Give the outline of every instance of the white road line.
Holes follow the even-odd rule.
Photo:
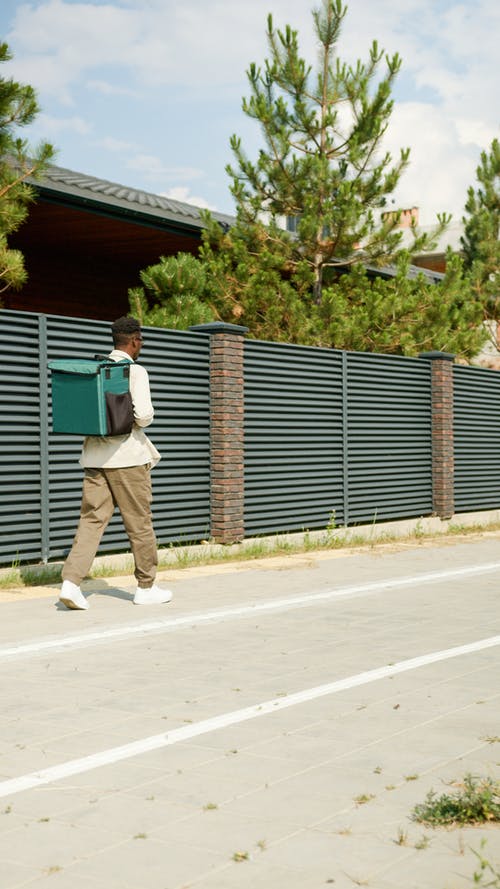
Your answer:
[[[219,715],[193,724],[185,725],[172,731],[151,736],[120,746],[101,751],[97,753],[4,781],[0,783],[0,797],[4,797],[43,785],[156,750],[224,728],[323,697],[452,658],[460,657],[500,645],[500,635],[467,644],[423,655],[364,672],[339,680],[251,706]]]
[[[0,648],[0,660],[51,651],[55,652],[105,642],[113,639],[118,640],[137,635],[166,632],[184,628],[197,626],[210,622],[221,622],[236,618],[252,617],[256,614],[312,606],[318,602],[351,596],[366,595],[387,590],[479,575],[500,570],[500,561],[486,564],[432,572],[355,585],[314,593],[247,604],[236,607],[182,615],[176,618],[166,618],[138,623],[96,631],[35,640],[13,646]]]

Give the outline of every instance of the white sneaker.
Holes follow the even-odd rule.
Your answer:
[[[172,591],[160,588],[156,585],[154,585],[149,588],[138,588],[133,599],[134,604],[140,605],[161,604],[165,604],[171,601],[173,597]]]
[[[85,610],[89,608],[89,605],[86,599],[82,593],[80,587],[68,580],[64,580],[62,586],[59,599],[67,608],[75,610]]]

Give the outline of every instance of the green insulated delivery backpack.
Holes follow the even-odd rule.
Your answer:
[[[52,392],[53,432],[103,436],[121,435],[130,433],[134,420],[133,407],[129,387],[130,363],[127,359],[117,362],[96,355],[94,359],[62,359],[50,361],[48,366],[52,372]]]

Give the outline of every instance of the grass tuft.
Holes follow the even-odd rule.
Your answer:
[[[483,851],[487,842],[484,837],[481,842],[481,851],[471,850],[476,857],[478,862],[478,868],[473,875],[473,885],[484,887],[484,889],[500,889],[500,871],[484,856]]]
[[[364,805],[368,803],[375,798],[375,794],[362,794],[355,797],[353,801],[359,806]]]
[[[422,521],[417,521],[414,528],[405,536],[375,526],[375,519],[370,529],[365,527],[358,532],[355,527],[345,528],[337,526],[334,512],[324,530],[312,532],[304,528],[301,534],[279,534],[271,538],[255,538],[227,546],[204,539],[201,544],[187,540],[161,548],[159,554],[159,570],[178,569],[244,560],[261,559],[274,556],[297,554],[329,550],[350,549],[368,546],[372,548],[389,544],[403,544],[437,540],[458,535],[495,534],[500,530],[500,522],[471,525],[451,524],[441,530],[427,530]],[[61,565],[54,564],[21,566],[17,557],[9,567],[0,568],[0,590],[61,583]],[[129,559],[118,567],[104,561],[94,565],[89,576],[96,579],[133,573],[133,559]]]
[[[429,791],[424,803],[416,805],[412,814],[412,819],[430,826],[445,826],[500,822],[500,782],[490,778],[475,777],[467,773],[455,794],[443,794],[439,797],[434,790]]]

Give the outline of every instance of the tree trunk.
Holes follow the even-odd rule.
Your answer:
[[[320,305],[322,300],[322,293],[323,273],[322,258],[322,254],[316,254],[314,264],[314,273],[313,296],[314,302],[318,305]]]

